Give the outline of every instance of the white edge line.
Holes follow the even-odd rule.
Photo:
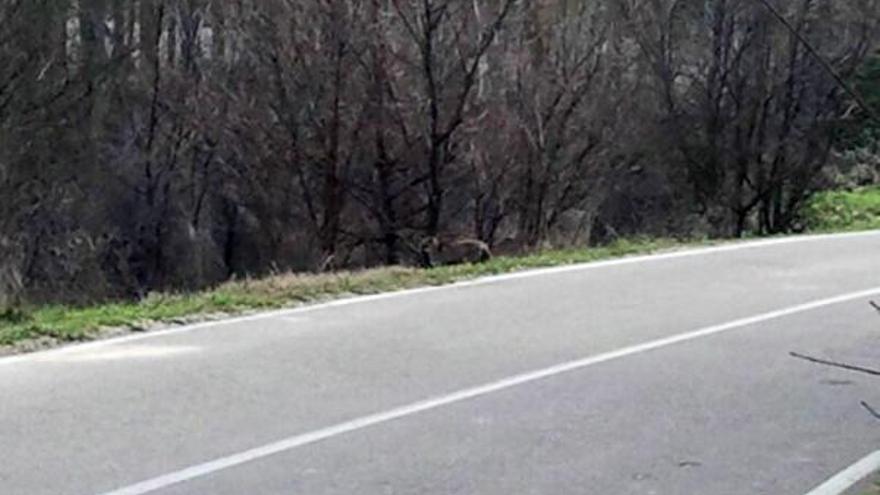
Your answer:
[[[839,495],[863,480],[874,472],[880,469],[880,451],[876,451],[868,455],[849,467],[834,476],[805,495]]]
[[[718,334],[750,325],[880,294],[880,286],[870,289],[815,301],[725,323],[577,360],[571,361],[546,368],[513,376],[485,384],[439,396],[385,411],[365,416],[324,428],[286,438],[279,441],[199,464],[108,492],[102,495],[144,495],[174,485],[334,437],[442,407],[591,366],[650,351]],[[812,495],[825,495],[829,492],[820,492]]]
[[[639,263],[674,259],[797,243],[839,239],[876,236],[880,235],[880,230],[833,234],[806,235],[737,242],[715,246],[686,249],[664,253],[632,256],[600,261],[537,269],[528,269],[517,272],[476,278],[444,285],[422,287],[340,299],[298,307],[257,313],[249,315],[179,326],[166,329],[103,339],[36,352],[0,357],[0,366],[35,360],[47,359],[53,356],[91,350],[107,346],[122,344],[190,332],[210,327],[235,324],[288,316],[330,308],[352,305],[399,297],[423,294],[436,291],[483,285],[505,281]]]

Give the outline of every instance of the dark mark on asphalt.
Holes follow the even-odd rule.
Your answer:
[[[821,384],[831,386],[845,386],[852,385],[856,382],[850,380],[828,379],[824,379],[820,381]]]

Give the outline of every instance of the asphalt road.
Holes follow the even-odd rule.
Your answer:
[[[858,403],[863,400],[880,406],[880,379],[795,360],[790,350],[865,365],[880,364],[880,316],[866,303],[874,296],[880,301],[880,233],[758,243],[523,275],[227,322],[0,361],[0,495],[77,494],[618,494],[749,494],[800,495],[880,445],[880,425]]]

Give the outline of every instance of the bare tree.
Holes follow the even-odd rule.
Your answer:
[[[738,235],[747,232],[772,233],[794,228],[801,205],[818,187],[842,126],[864,125],[857,94],[844,88],[878,43],[877,0],[841,3],[829,0],[765,1],[608,0],[603,2],[486,0],[269,0],[258,2],[57,0],[0,0],[0,305],[21,300],[83,302],[210,285],[229,277],[281,270],[311,270],[423,262],[427,250],[432,261],[457,258],[443,246],[466,246],[476,258],[540,246],[581,244],[623,233]],[[641,200],[646,191],[662,198],[655,203]]]

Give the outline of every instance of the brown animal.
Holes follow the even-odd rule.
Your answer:
[[[443,239],[436,237],[431,237],[422,242],[420,252],[422,266],[428,268],[436,266],[486,262],[492,258],[492,252],[488,245],[480,240],[467,238]]]

